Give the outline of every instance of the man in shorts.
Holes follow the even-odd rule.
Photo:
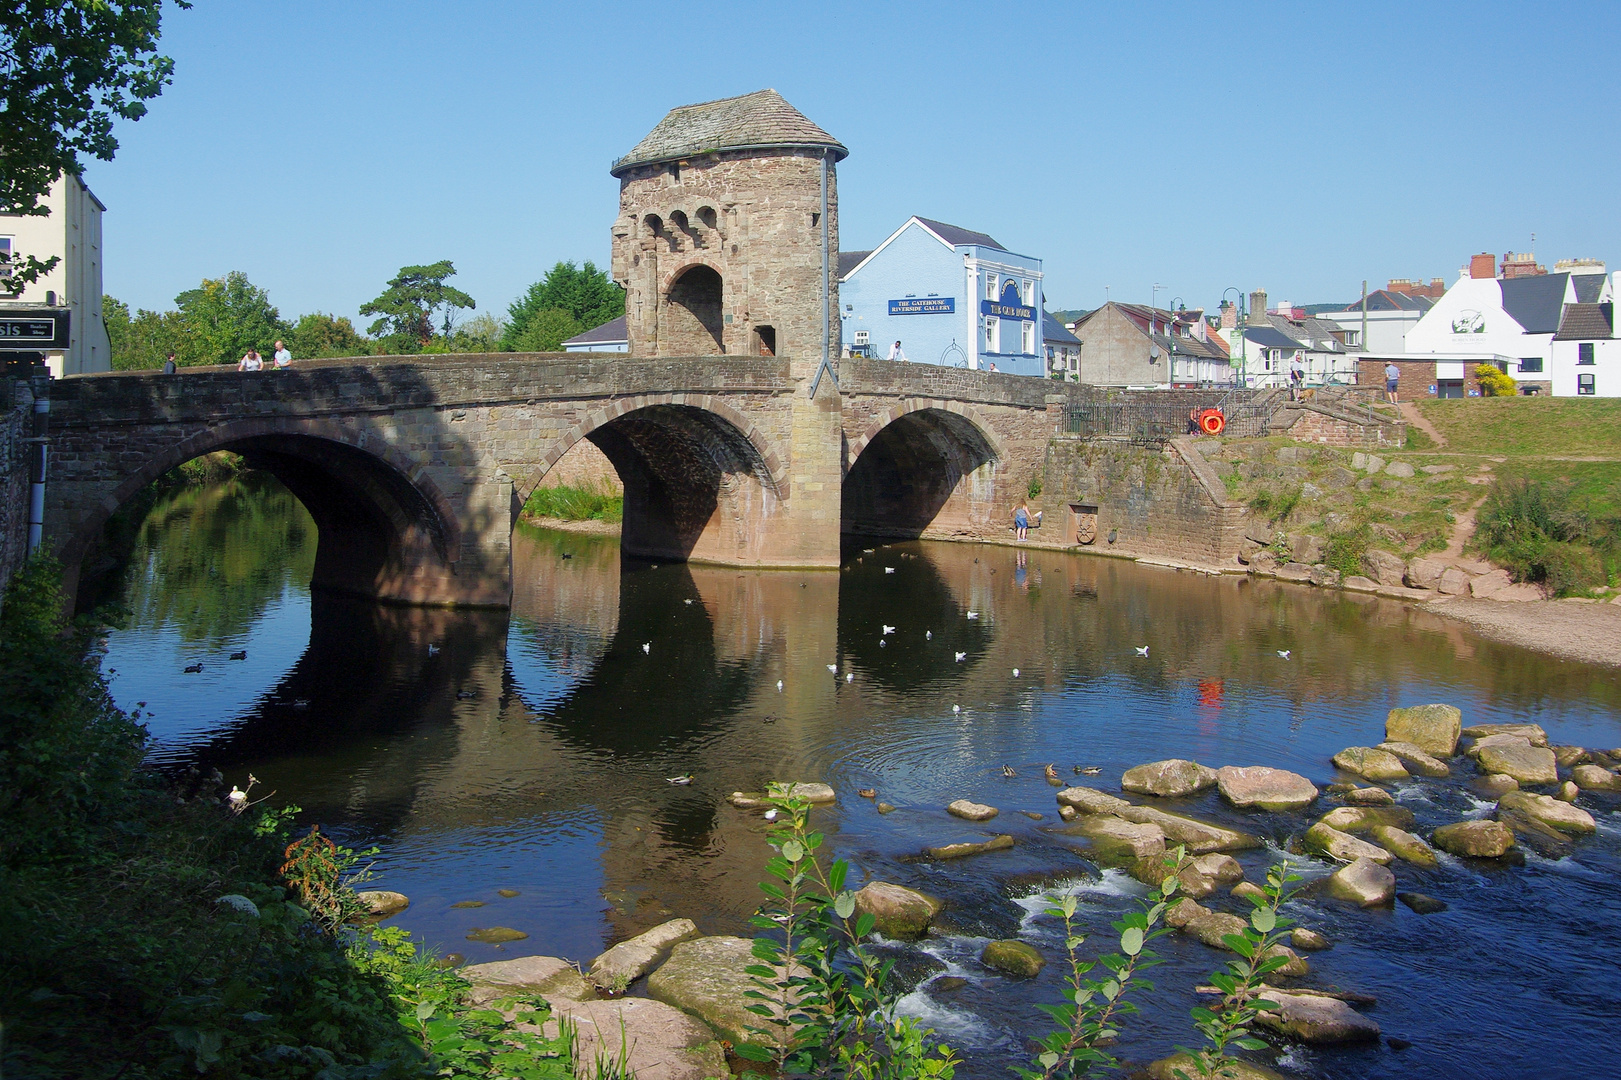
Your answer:
[[[1400,372],[1398,367],[1392,362],[1388,362],[1384,371],[1386,390],[1386,399],[1388,403],[1395,405],[1398,401],[1398,383]]]

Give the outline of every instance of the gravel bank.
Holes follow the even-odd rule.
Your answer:
[[[1452,598],[1427,602],[1422,609],[1461,621],[1485,637],[1576,661],[1621,667],[1621,605],[1610,603],[1585,603],[1562,600],[1523,602],[1502,602],[1489,599]]]

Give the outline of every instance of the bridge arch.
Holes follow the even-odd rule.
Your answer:
[[[76,583],[79,567],[111,516],[141,489],[188,460],[220,450],[242,454],[250,466],[272,473],[306,507],[318,528],[318,541],[312,587],[405,603],[445,603],[452,595],[445,580],[455,575],[464,527],[452,505],[423,468],[378,439],[368,439],[353,425],[318,419],[243,419],[221,423],[166,445],[149,454],[89,504],[67,536],[58,540],[58,554],[68,569],[70,586]]]
[[[937,535],[975,535],[996,516],[994,472],[997,464],[1008,459],[1007,448],[990,423],[968,404],[930,399],[906,399],[879,412],[848,446],[841,497],[841,532],[858,535],[915,538],[929,531]]]
[[[552,467],[583,438],[597,447],[614,467],[624,487],[625,504],[621,543],[625,553],[640,557],[771,564],[769,519],[781,510],[789,491],[783,457],[744,414],[713,395],[652,394],[615,399],[589,414],[560,437],[541,456],[536,468],[514,493],[523,502]],[[522,477],[524,470],[511,467],[509,474]]]

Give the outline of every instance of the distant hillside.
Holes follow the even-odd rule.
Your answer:
[[[1057,310],[1049,312],[1059,323],[1066,325],[1076,321],[1090,313],[1090,309],[1071,309],[1067,310]]]

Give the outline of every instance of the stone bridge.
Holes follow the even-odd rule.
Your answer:
[[[612,462],[626,490],[622,548],[630,556],[759,567],[836,568],[842,534],[969,539],[1004,535],[1014,507],[1039,472],[1066,402],[1083,388],[1017,376],[881,361],[842,360],[838,386],[826,377],[810,398],[816,361],[738,356],[642,359],[590,354],[500,354],[304,362],[289,371],[244,374],[224,367],[72,377],[53,383],[45,532],[75,589],[79,564],[119,506],[165,472],[201,454],[230,449],[277,476],[308,508],[320,529],[314,586],[400,603],[505,607],[512,592],[510,529],[528,496],[572,445],[588,439]]]

